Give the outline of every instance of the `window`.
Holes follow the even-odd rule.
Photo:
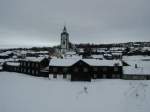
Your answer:
[[[94,74],[94,79],[96,79],[97,78],[97,74]]]
[[[133,76],[133,80],[134,79],[136,80],[140,78],[137,76]]]
[[[38,75],[38,70],[36,70],[36,75]]]
[[[93,71],[97,72],[99,70],[97,69],[99,68],[95,67],[94,66]]]
[[[68,68],[63,68],[63,72],[65,72],[65,74],[68,70]]]
[[[26,66],[26,62],[22,62],[24,63],[24,66]]]
[[[103,70],[105,73],[107,71],[107,67],[104,67]]]
[[[66,74],[63,74],[63,77],[64,79],[68,77],[67,76]]]
[[[28,66],[28,62],[26,62],[25,64],[26,68]]]
[[[34,63],[32,63],[32,67],[34,67]]]
[[[103,78],[106,78],[106,76],[107,75],[103,74]]]
[[[30,67],[30,62],[28,62],[28,67]]]
[[[28,69],[28,73],[30,73],[30,69]]]
[[[54,73],[53,78],[57,78],[57,74],[55,74]]]
[[[118,67],[114,67],[114,71],[116,72],[120,71],[118,69]]]
[[[113,78],[117,78],[117,75],[113,74],[112,77]]]
[[[83,68],[83,72],[88,72],[88,68]]]
[[[38,63],[36,63],[36,67],[38,67]]]
[[[24,72],[26,72],[26,69],[24,69]]]
[[[34,74],[34,70],[32,70],[32,74]]]
[[[23,72],[23,69],[21,67],[21,72]]]
[[[79,70],[80,69],[76,68],[75,67],[74,72],[78,72]]]
[[[53,68],[53,72],[57,72],[57,68]]]

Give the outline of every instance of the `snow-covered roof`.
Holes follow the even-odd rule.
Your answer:
[[[122,59],[131,66],[135,66],[136,63],[138,67],[150,67],[150,57],[148,56],[145,57],[141,56],[130,56],[132,57],[127,57]]]
[[[122,47],[111,47],[110,50],[124,50],[126,48]]]
[[[82,60],[92,66],[116,66],[114,65],[122,66],[122,65],[121,61],[117,60],[105,60],[91,59],[84,59]]]
[[[136,61],[137,60],[146,60],[144,59],[148,60],[149,59],[150,61],[150,56],[144,56],[140,55],[142,56],[123,56],[123,60],[128,60],[126,61],[132,60]]]
[[[49,65],[50,66],[70,66],[77,62],[78,61],[80,60],[78,59],[51,59]]]
[[[77,61],[81,60],[88,64],[92,66],[115,66],[117,63],[118,66],[122,66],[122,65],[121,61],[117,60],[105,60],[91,59],[51,59],[49,65],[50,66],[71,66],[77,62]]]
[[[80,55],[73,55],[69,56],[70,55],[63,57],[66,59],[71,59],[69,58],[74,59],[82,59],[82,56]]]
[[[103,59],[103,55],[91,55],[92,58],[98,58],[96,59],[100,58],[98,59]]]
[[[129,66],[127,66],[123,68],[123,71],[125,75],[150,75],[150,68],[148,67],[139,67],[137,68]]]
[[[46,51],[36,51],[28,50],[27,53],[36,54],[48,54],[50,52]]]
[[[0,63],[4,63],[5,61],[5,59],[0,59]]]
[[[46,58],[44,57],[25,57],[27,58],[23,59],[23,61],[31,61],[36,62],[40,62],[44,59]]]
[[[143,47],[142,50],[146,50],[150,51],[150,47]]]
[[[18,62],[8,62],[5,64],[12,66],[19,66],[21,64]]]
[[[126,66],[123,68],[124,74],[128,74],[141,75],[150,75],[150,61],[136,60],[137,59],[133,60],[126,60],[126,62],[131,66]]]
[[[71,52],[67,52],[64,54],[69,55],[75,55],[77,53],[73,51],[69,51]]]
[[[13,52],[11,51],[5,51],[7,52],[0,53],[0,56],[7,56]]]
[[[8,54],[2,53],[1,52],[0,56],[8,56]]]
[[[110,54],[115,55],[122,55],[122,53],[120,52],[113,52]]]

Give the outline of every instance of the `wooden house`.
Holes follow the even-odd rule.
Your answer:
[[[91,81],[91,79],[104,78],[120,78],[120,77],[122,74],[122,65],[120,61],[112,60],[106,60],[88,59],[51,59],[49,66],[49,71],[52,76],[53,74],[53,78],[57,78],[58,75],[63,75],[63,78],[67,78],[65,77],[70,76],[70,80],[73,81]]]
[[[49,77],[49,67],[48,66],[44,68],[42,68],[40,69],[40,73],[39,73],[41,77]]]
[[[70,69],[71,77],[71,81],[91,81],[91,76],[92,76],[91,72],[91,68],[89,64],[88,64],[82,60],[80,60],[78,61],[71,66]]]
[[[46,58],[42,57],[26,57],[25,59],[21,60],[20,61],[20,72],[23,73],[29,74],[35,76],[43,76],[40,74],[40,70],[48,66],[49,62],[50,61]]]
[[[18,62],[5,62],[3,65],[3,69],[4,71],[15,72],[20,72],[20,63]]]
[[[50,78],[55,78],[59,77],[66,78],[70,80],[71,80],[71,71],[70,67],[79,60],[77,59],[51,59],[49,65],[49,70]]]
[[[120,78],[123,73],[122,70],[122,62],[118,60],[104,60],[88,59],[84,59],[84,63],[85,61],[88,65],[89,64],[91,70],[90,71],[92,75],[91,77],[94,79],[105,79],[105,78],[107,79]]]

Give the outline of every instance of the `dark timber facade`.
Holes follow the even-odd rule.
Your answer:
[[[71,79],[71,81],[91,81],[91,79],[105,79],[105,78],[109,79],[113,79],[120,78],[123,73],[122,72],[122,66],[117,65],[117,64],[113,66],[94,65],[90,65],[90,63],[88,63],[83,60],[80,60],[75,63],[69,66],[57,66],[59,65],[55,66],[53,65],[52,67],[50,64],[49,69],[49,73],[55,76],[53,77],[56,78],[57,76],[58,75],[62,75],[62,73],[64,78],[67,76],[65,75],[70,75]]]
[[[42,69],[48,66],[49,62],[49,60],[45,58],[45,59],[39,61],[35,61],[29,60],[31,61],[27,60],[21,60],[20,63],[20,72],[22,73],[29,74],[35,76],[39,76],[40,77],[41,76],[48,77],[48,73],[47,72],[47,76],[44,72],[42,76],[41,69]]]

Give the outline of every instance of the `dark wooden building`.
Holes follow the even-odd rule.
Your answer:
[[[15,72],[20,72],[20,63],[18,62],[5,62],[3,65],[3,69],[4,71]]]
[[[70,67],[71,79],[71,81],[91,81],[91,77],[92,73],[91,75],[91,69],[89,65],[90,64],[88,64],[82,60],[80,60],[78,61]]]
[[[90,65],[91,72],[92,76],[90,76],[94,79],[103,79],[108,78],[106,79],[121,78],[119,77],[123,74],[122,71],[122,62],[118,60],[104,60],[88,59],[84,59],[84,61]]]
[[[49,71],[51,75],[53,75],[54,78],[57,78],[58,75],[63,75],[63,78],[66,78],[69,74],[71,82],[72,81],[91,81],[91,79],[104,78],[110,78],[108,79],[116,78],[120,78],[122,74],[122,65],[121,61],[113,60],[106,60],[88,59],[51,59],[49,66]]]
[[[34,76],[38,76],[41,77],[39,76],[43,77],[41,76],[48,77],[48,73],[47,75],[44,74],[43,76],[41,73],[41,69],[43,69],[48,66],[49,62],[49,59],[42,57],[36,57],[38,58],[34,57],[26,57],[26,59],[20,60],[20,72],[22,73],[29,74]]]

